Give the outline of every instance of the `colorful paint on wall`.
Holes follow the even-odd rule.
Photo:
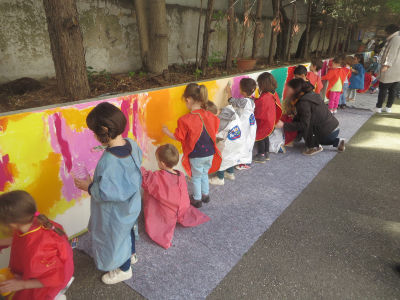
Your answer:
[[[86,125],[86,117],[89,111],[100,102],[107,101],[121,108],[128,120],[128,124],[123,136],[134,138],[142,149],[144,154],[144,166],[153,169],[157,168],[154,153],[157,146],[167,142],[174,143],[180,150],[180,144],[172,141],[160,131],[165,124],[173,131],[176,127],[178,118],[188,112],[182,97],[185,85],[174,87],[128,95],[103,100],[99,100],[59,107],[0,116],[0,193],[17,189],[24,189],[33,195],[37,202],[39,211],[62,223],[69,235],[76,234],[86,228],[89,215],[89,195],[74,187],[71,169],[77,163],[84,163],[89,171],[93,173],[101,153],[92,150],[98,143]],[[256,79],[261,72],[256,72],[251,74],[202,82],[209,90],[209,99],[221,107],[227,104],[225,87],[231,84],[233,91],[233,96],[240,97],[239,83],[241,78],[246,77]],[[287,77],[293,71],[289,66],[270,71],[275,77],[278,83],[277,93],[282,97]]]

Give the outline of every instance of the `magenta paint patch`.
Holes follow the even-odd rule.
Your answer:
[[[123,113],[124,114],[127,121],[127,124],[123,133],[122,132],[122,136],[125,138],[128,137],[128,133],[130,128],[130,113],[131,103],[130,99],[123,99],[121,103],[121,108],[120,108]]]
[[[71,171],[72,167],[72,162],[71,153],[69,147],[69,143],[64,139],[62,135],[60,114],[56,113],[55,115],[54,113],[54,128],[55,126],[57,140],[60,147],[60,150],[64,160],[65,165],[68,171]]]
[[[232,97],[237,98],[241,98],[243,97],[240,92],[240,80],[244,78],[249,78],[249,76],[240,76],[233,78],[232,93]]]
[[[0,191],[4,191],[6,183],[8,182],[12,183],[13,182],[13,178],[12,174],[9,170],[8,165],[9,167],[9,155],[7,154],[1,157],[3,158],[0,161]]]

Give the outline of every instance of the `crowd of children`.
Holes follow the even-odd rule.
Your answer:
[[[210,202],[209,183],[223,186],[225,178],[235,180],[235,168],[241,170],[249,169],[252,162],[264,163],[269,159],[271,134],[276,131],[284,141],[283,132],[276,129],[296,119],[296,99],[285,100],[284,110],[277,92],[278,83],[271,73],[265,72],[258,76],[257,82],[249,77],[240,80],[240,98],[233,98],[230,85],[225,90],[227,96],[221,110],[208,98],[207,87],[193,83],[186,86],[183,97],[189,112],[178,120],[176,129],[172,133],[165,125],[161,130],[172,139],[180,142],[183,150],[182,165],[192,185],[192,192],[189,196],[185,174],[175,168],[179,161],[179,151],[173,144],[166,144],[157,148],[155,155],[159,168],[154,172],[142,168],[142,151],[134,140],[122,137],[127,121],[120,109],[106,102],[97,105],[86,117],[87,126],[105,149],[98,163],[93,177],[75,178],[75,185],[80,189],[89,193],[91,197],[91,213],[88,227],[92,243],[92,252],[97,268],[106,272],[101,279],[107,285],[132,278],[132,264],[137,262],[135,243],[137,232],[137,222],[142,203],[141,190],[143,190],[143,207],[146,232],[153,241],[166,249],[171,246],[176,223],[187,227],[199,225],[209,221],[209,217],[197,209]],[[72,251],[62,227],[38,212],[33,198],[25,191],[14,191],[0,195],[0,222],[14,231],[13,238],[0,240],[0,248],[12,245],[9,269],[13,277],[0,283],[0,292],[4,294],[12,293],[13,299],[66,299],[62,292],[71,284],[73,272]],[[327,74],[321,78],[322,61],[313,60],[309,73],[303,65],[295,68],[292,87],[308,81],[307,92],[312,92],[316,101],[323,101],[318,95],[323,89],[322,79],[327,81],[326,95],[329,100],[329,109],[333,114],[337,112],[338,105],[355,98],[354,91],[360,88],[364,76],[363,59],[359,55],[355,57],[335,58]],[[305,133],[296,132],[285,132],[286,144]],[[258,97],[254,96],[258,85]]]

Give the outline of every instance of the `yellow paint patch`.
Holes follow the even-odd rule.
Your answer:
[[[66,123],[69,127],[77,132],[81,132],[85,129],[87,129],[86,120],[88,113],[94,108],[91,107],[80,110],[76,108],[67,108],[62,110],[61,113],[62,118],[64,119]]]

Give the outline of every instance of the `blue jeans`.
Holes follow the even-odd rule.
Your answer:
[[[136,253],[135,248],[135,234],[133,228],[131,231],[131,252],[132,254]],[[121,270],[125,272],[128,271],[131,266],[131,257],[129,257],[127,261],[121,266],[120,267]]]
[[[331,145],[334,147],[338,147],[340,140],[338,137],[339,135],[340,130],[339,128],[335,130],[328,135],[324,137],[319,138],[319,143],[322,145]]]
[[[346,105],[346,94],[349,84],[350,83],[344,83],[343,86],[343,90],[339,101],[339,105]]]
[[[208,174],[210,167],[211,169],[213,159],[213,155],[211,156],[196,158],[191,158],[189,159],[191,167],[192,176],[191,181],[193,185],[193,196],[194,200],[201,200],[203,195],[209,195],[209,181]]]

